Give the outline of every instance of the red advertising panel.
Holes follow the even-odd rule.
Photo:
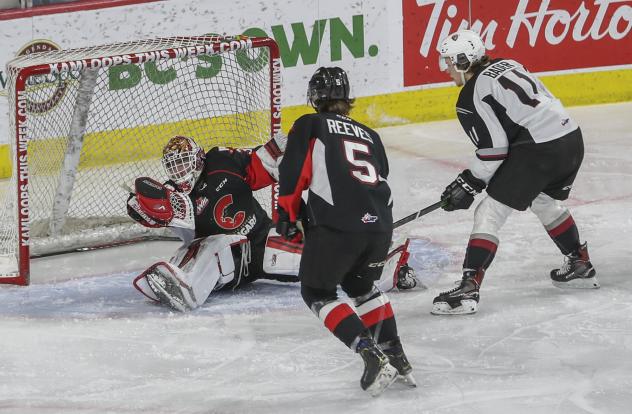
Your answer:
[[[501,1],[475,0],[402,0],[403,18],[403,46],[404,86],[411,86],[450,81],[447,76],[439,71],[437,47],[441,40],[450,33],[462,28],[470,27],[481,34],[489,55],[517,59],[531,71],[538,72],[632,64],[632,0],[505,0]]]

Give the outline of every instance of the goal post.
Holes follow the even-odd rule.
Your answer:
[[[215,146],[250,148],[265,143],[281,128],[281,65],[278,47],[272,38],[260,37],[207,35],[192,37],[169,37],[77,49],[36,53],[16,58],[7,64],[9,108],[9,141],[11,148],[12,176],[0,184],[0,283],[28,285],[30,280],[30,260],[31,256],[95,248],[165,235],[165,230],[147,229],[133,222],[126,214],[127,189],[138,176],[149,176],[159,180],[167,179],[159,162],[163,145],[174,135],[191,135],[206,151]],[[255,195],[270,214],[274,211],[275,191],[269,189]]]

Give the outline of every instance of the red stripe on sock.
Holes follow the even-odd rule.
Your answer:
[[[493,253],[495,253],[497,249],[498,245],[490,241],[483,239],[471,239],[468,245],[471,247],[477,247],[485,249]]]
[[[575,224],[572,216],[569,216],[569,217],[556,227],[552,229],[548,232],[551,237],[556,237],[563,233]]]
[[[354,312],[349,305],[345,303],[341,303],[341,304],[332,309],[327,315],[324,321],[325,326],[333,333],[339,323],[350,315],[354,313]]]
[[[361,318],[366,328],[368,328],[382,321],[393,317],[394,316],[392,308],[390,302],[384,305],[377,308],[361,316]]]

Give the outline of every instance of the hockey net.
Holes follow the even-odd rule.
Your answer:
[[[127,188],[132,187],[135,177],[148,176],[163,182],[166,178],[160,163],[161,150],[170,137],[177,135],[192,136],[206,151],[215,146],[249,148],[266,142],[280,127],[280,63],[277,45],[269,38],[204,36],[162,38],[71,50],[36,53],[14,59],[7,66],[9,77],[9,141],[11,148],[12,176],[2,183],[0,215],[0,283],[29,284],[29,258],[48,254],[101,247],[162,236],[133,222],[126,214]],[[255,195],[265,208],[271,211],[271,193],[269,189]]]

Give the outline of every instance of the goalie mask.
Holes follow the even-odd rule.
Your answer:
[[[439,50],[440,55],[439,66],[442,72],[448,69],[447,61],[451,62],[457,72],[464,73],[468,71],[472,65],[480,61],[485,55],[485,48],[482,40],[478,34],[471,30],[461,30],[449,35],[441,42]]]
[[[204,151],[192,138],[181,136],[173,136],[163,149],[162,164],[169,179],[173,181],[177,186],[179,191],[186,193],[190,193],[198,179],[204,167],[204,161],[205,155]]]
[[[308,85],[307,95],[308,101],[314,109],[318,110],[318,107],[324,102],[334,100],[340,100],[349,101],[349,94],[350,90],[348,78],[346,72],[342,69],[338,67],[320,67],[312,76]]]

